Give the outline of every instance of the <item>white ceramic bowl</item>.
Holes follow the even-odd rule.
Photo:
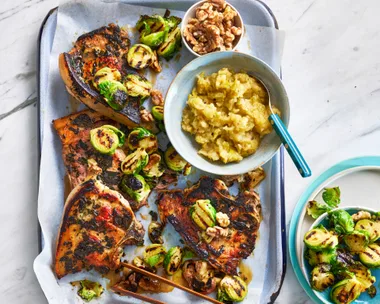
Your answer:
[[[195,141],[194,136],[182,130],[181,124],[183,109],[185,108],[188,97],[196,83],[196,77],[202,72],[209,75],[223,68],[229,68],[236,72],[241,71],[261,80],[266,86],[270,92],[272,104],[281,110],[281,117],[285,125],[288,126],[289,120],[289,109],[288,98],[284,87],[280,79],[274,71],[265,63],[259,59],[247,54],[231,51],[225,51],[212,53],[196,58],[184,67],[177,75],[172,82],[165,97],[165,101],[164,114],[166,131],[170,141],[174,147],[183,158],[195,167],[207,172],[219,175],[229,175],[242,174],[261,166],[271,159],[277,151],[281,145],[281,141],[273,130],[269,135],[264,136],[258,149],[255,153],[245,158],[239,162],[224,164],[221,162],[214,162],[205,158],[198,154],[199,144]]]
[[[190,18],[195,18],[196,9],[202,5],[204,3],[208,0],[205,0],[197,2],[193,5],[186,11],[185,15],[182,20],[181,27],[182,42],[191,53],[196,56],[203,56],[193,51],[192,47],[189,45],[184,36],[184,32]],[[242,18],[240,14],[237,9],[234,8],[231,4],[227,3],[225,3],[229,6],[235,11],[237,12],[237,16],[236,16],[234,21],[236,26],[241,27],[242,31],[242,34],[236,38],[233,42],[233,46],[232,50],[235,50],[242,39],[242,38],[244,34],[244,26]]]

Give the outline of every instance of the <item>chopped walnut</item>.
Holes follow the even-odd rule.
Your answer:
[[[222,212],[217,212],[216,215],[216,220],[220,226],[225,228],[225,227],[229,226],[230,222],[228,215]]]
[[[223,176],[221,178],[226,185],[228,187],[232,186],[235,181],[239,183],[242,191],[243,190],[252,191],[259,183],[265,179],[265,171],[260,167],[258,168],[243,175],[239,175]]]
[[[236,11],[226,4],[224,0],[209,0],[196,9],[195,18],[190,18],[184,32],[184,37],[195,52],[199,54],[206,54],[214,51],[229,50],[233,48],[233,42],[235,41],[236,37],[242,35],[242,28],[236,26],[235,23]]]
[[[156,106],[163,106],[164,104],[164,99],[161,92],[159,90],[153,89],[151,92],[152,103]]]
[[[351,216],[354,222],[364,219],[371,219],[371,214],[369,212],[365,211],[360,211],[356,213]]]
[[[224,228],[217,226],[213,226],[215,227],[208,227],[206,231],[206,234],[211,237],[213,238],[217,238],[222,237],[222,238],[227,237],[229,233],[229,229],[228,228]]]
[[[148,110],[144,109],[143,109],[141,110],[140,111],[140,116],[142,121],[145,122],[153,122],[154,120],[154,119],[152,115]]]

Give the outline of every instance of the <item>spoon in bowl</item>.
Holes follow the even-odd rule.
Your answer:
[[[268,118],[272,126],[276,133],[280,138],[284,146],[294,163],[302,177],[310,177],[312,173],[307,163],[298,148],[278,114],[276,114],[273,110],[271,102],[270,93],[267,87],[262,81],[258,79],[263,86],[266,90],[268,94],[269,106],[271,113]]]

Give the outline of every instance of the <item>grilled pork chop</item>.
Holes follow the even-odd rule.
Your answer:
[[[142,225],[136,218],[127,200],[120,194],[116,191],[110,189],[102,184],[99,180],[94,179],[90,179],[74,188],[66,200],[61,224],[58,236],[55,259],[55,271],[58,279],[70,273],[75,273],[84,269],[88,270],[93,268],[103,274],[107,273],[109,270],[118,268],[120,264],[120,259],[125,245],[139,245],[143,243],[144,229]]]
[[[59,59],[59,67],[61,76],[69,93],[92,109],[99,112],[108,117],[130,127],[136,127],[140,122],[140,101],[134,98],[129,98],[122,110],[118,111],[111,108],[100,94],[92,86],[92,81],[96,72],[103,67],[116,68],[123,74],[124,67],[126,64],[125,56],[130,46],[130,42],[127,31],[114,24],[110,24],[80,36],[75,43],[73,48],[67,53],[60,54]]]
[[[261,218],[261,207],[259,195],[253,191],[243,191],[236,198],[230,195],[226,186],[221,180],[215,179],[208,177],[202,177],[198,183],[190,188],[183,190],[168,190],[160,192],[158,199],[158,209],[162,223],[168,222],[173,225],[175,229],[181,236],[187,245],[201,258],[206,260],[214,267],[227,274],[237,274],[237,266],[242,258],[246,258],[251,254],[254,249]],[[190,216],[189,209],[198,199],[209,199],[212,203],[217,211],[225,213],[229,216],[230,222],[228,236],[215,238],[208,244],[201,236],[202,231],[193,221]]]
[[[107,124],[112,125],[118,128],[122,128],[120,124],[96,112],[89,110],[85,110],[80,112],[63,117],[53,121],[53,125],[59,136],[62,143],[62,154],[64,163],[69,177],[71,189],[88,179],[89,175],[93,175],[92,169],[96,171],[95,164],[88,161],[89,160],[95,161],[97,166],[101,169],[100,177],[106,186],[116,190],[122,177],[122,173],[120,169],[121,163],[126,156],[124,152],[121,148],[116,149],[115,153],[111,155],[102,154],[94,149],[90,141],[90,130]]]

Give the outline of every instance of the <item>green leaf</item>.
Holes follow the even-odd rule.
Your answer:
[[[333,226],[335,231],[340,234],[348,234],[353,232],[354,230],[354,224],[353,220],[351,216],[347,211],[343,210],[337,210],[329,213],[329,216],[330,222]]]
[[[324,192],[322,193],[322,197],[325,203],[329,205],[330,207],[335,208],[340,204],[340,188],[338,187],[335,187],[331,188],[325,188]]]
[[[332,210],[333,209],[329,206],[325,204],[321,204],[315,201],[311,201],[308,203],[307,210],[307,214],[313,218],[314,219],[316,219],[321,215]]]

